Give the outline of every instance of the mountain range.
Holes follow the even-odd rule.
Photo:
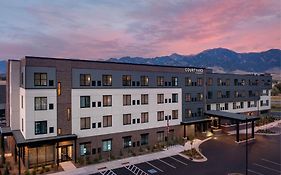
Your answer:
[[[185,66],[189,66],[211,68],[215,69],[219,72],[252,72],[256,73],[265,72],[276,72],[280,71],[281,61],[281,49],[272,49],[265,51],[261,52],[239,53],[228,49],[222,48],[215,48],[206,50],[194,55],[182,55],[174,53],[168,56],[164,56],[152,58],[134,57],[111,58],[107,61],[116,62],[130,63],[143,64],[164,65]]]

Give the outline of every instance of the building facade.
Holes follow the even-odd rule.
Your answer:
[[[270,111],[271,76],[266,74],[258,75],[247,75],[219,74],[213,73],[211,69],[182,67],[131,64],[69,59],[26,57],[20,60],[10,60],[8,65],[7,84],[6,120],[12,136],[8,141],[14,156],[23,160],[23,164],[27,167],[70,160],[75,160],[88,154],[91,158],[115,156],[137,151],[141,147],[150,148],[158,144],[163,144],[175,139],[179,139],[192,135],[196,132],[205,132],[208,128],[210,119],[203,113],[208,110],[221,110],[233,113],[244,113],[250,115],[255,115]]]

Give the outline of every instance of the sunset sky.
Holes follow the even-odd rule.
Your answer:
[[[264,51],[273,48],[281,48],[281,0],[170,0],[84,0],[80,1],[68,0],[42,1],[38,0],[16,1],[12,0],[2,1],[0,3],[0,59],[19,58],[25,55],[94,59],[107,59],[113,57],[131,56],[154,57],[175,53],[187,55],[194,54],[206,49],[221,47],[228,48],[238,52]]]

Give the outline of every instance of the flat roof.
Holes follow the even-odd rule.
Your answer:
[[[65,135],[50,137],[34,139],[25,139],[22,134],[20,130],[13,130],[12,132],[18,146],[22,146],[26,145],[31,146],[38,144],[44,144],[52,143],[60,141],[75,140],[77,137],[77,135],[73,134],[69,135]]]
[[[8,136],[12,135],[12,132],[10,127],[0,127],[0,134],[4,136]]]
[[[193,124],[198,123],[209,122],[212,120],[210,118],[202,117],[193,117],[191,118],[183,121],[180,123],[185,125],[186,124]]]
[[[250,116],[243,114],[232,113],[223,111],[211,110],[210,111],[206,111],[205,114],[208,115],[209,115],[217,117],[221,117],[222,118],[235,120],[242,121],[246,121],[246,120],[250,121],[255,120],[257,120],[261,117],[255,116]]]

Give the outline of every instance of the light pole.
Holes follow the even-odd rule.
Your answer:
[[[248,175],[248,118],[246,115],[246,175]]]

